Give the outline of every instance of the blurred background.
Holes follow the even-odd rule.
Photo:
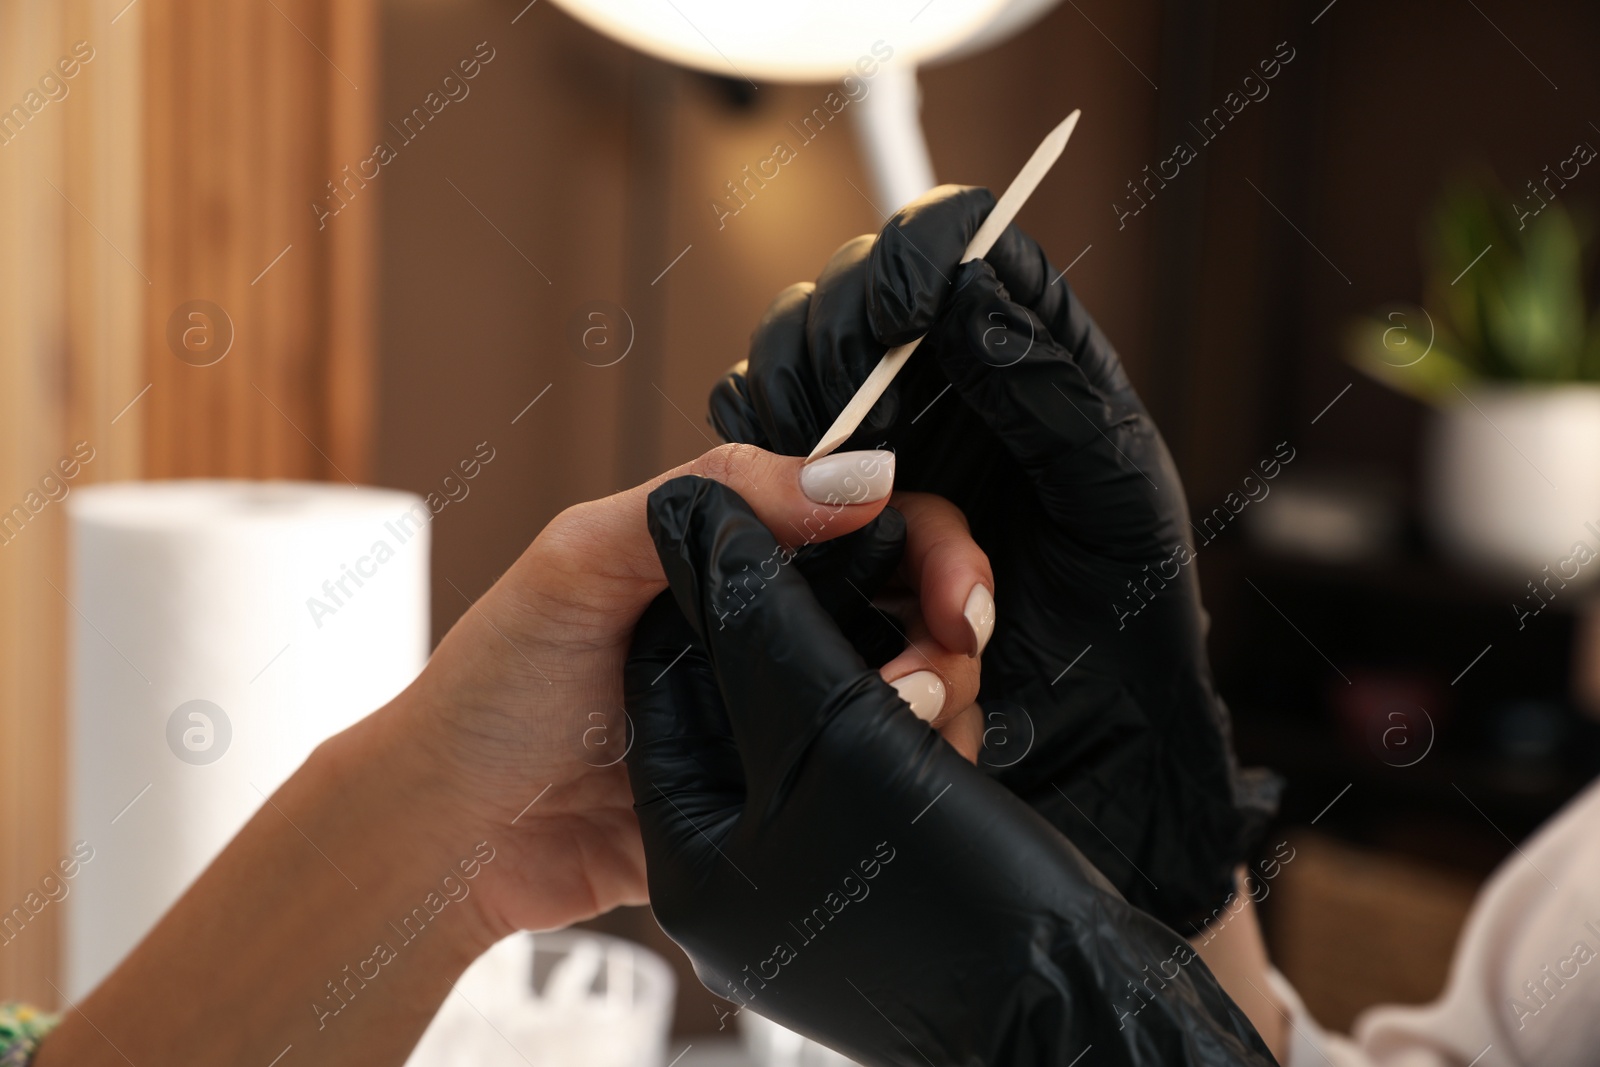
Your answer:
[[[1600,625],[1591,618],[1580,542],[1599,553],[1600,464],[1588,243],[1600,186],[1600,79],[1591,60],[1600,10],[1576,0],[1251,3],[1068,0],[995,47],[921,69],[922,122],[938,179],[1003,188],[1047,130],[1075,106],[1084,116],[1062,161],[1020,215],[1114,341],[1178,460],[1194,517],[1216,669],[1244,761],[1276,767],[1290,783],[1277,835],[1296,851],[1262,904],[1273,956],[1324,1024],[1342,1028],[1367,1003],[1427,1000],[1438,992],[1466,906],[1486,873],[1600,767]],[[0,107],[22,102],[25,117],[0,126],[0,505],[19,503],[83,441],[93,454],[70,483],[208,477],[349,481],[430,494],[485,442],[495,458],[432,522],[431,629],[435,641],[557,512],[688,460],[712,445],[704,398],[778,290],[817,273],[838,244],[881,226],[887,211],[845,109],[763,184],[744,179],[837,85],[755,82],[673,66],[603,36],[545,0],[256,0],[219,6],[186,0],[8,0],[0,5]],[[56,861],[69,837],[67,518],[53,502],[6,531],[0,577],[0,904],[21,898]],[[57,908],[0,951],[0,995],[54,1004],[63,935]],[[680,962],[678,1033],[715,1031],[717,1009],[641,909],[597,921]],[[214,331],[215,362],[183,355],[190,322]],[[467,93],[432,107],[463,59],[479,63]],[[69,92],[26,103],[41,74],[59,68]],[[361,169],[381,138],[393,157]]]

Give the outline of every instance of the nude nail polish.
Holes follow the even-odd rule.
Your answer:
[[[814,502],[834,505],[870,503],[886,498],[894,487],[895,453],[884,450],[863,450],[829,455],[804,466],[800,473],[800,485],[804,494]]]
[[[992,636],[995,623],[996,611],[994,599],[988,588],[979,582],[970,592],[963,609],[963,614],[973,634],[973,648],[969,655],[974,658],[980,656]]]
[[[945,704],[945,686],[941,678],[933,671],[921,670],[895,680],[891,684],[919,719],[930,723],[936,718]]]

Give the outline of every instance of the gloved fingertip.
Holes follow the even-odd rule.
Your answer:
[[[932,190],[903,207],[890,218],[873,245],[866,279],[868,316],[875,337],[886,346],[905,343],[927,331],[950,285],[951,266],[958,264],[966,245],[996,204],[993,194],[985,187],[946,185]]]
[[[742,360],[731,368],[713,387],[708,398],[708,416],[712,426],[724,442],[746,443],[768,448],[766,436],[762,431],[749,391],[749,381],[747,375],[747,361]]]
[[[959,293],[968,291],[1000,296],[1009,299],[1009,295],[1000,281],[992,265],[985,258],[978,258],[961,263],[952,282],[952,292]]]
[[[971,315],[977,309],[982,309],[983,314],[998,313],[1010,324],[1027,332],[1029,323],[1037,319],[1030,308],[1015,299],[1005,283],[987,260],[979,259],[962,264],[954,281],[952,297],[945,313],[953,319]]]
[[[704,637],[709,620],[720,612],[716,593],[727,576],[773,554],[777,544],[749,504],[736,491],[718,481],[695,475],[682,475],[655,487],[647,499],[647,522],[665,577],[683,614],[697,633]]]
[[[664,482],[651,491],[647,498],[646,509],[648,530],[660,554],[673,553],[687,539],[689,526],[696,503],[713,481],[696,475],[684,475]]]
[[[996,196],[986,187],[947,183],[935,187],[903,206],[890,217],[885,227],[928,231],[935,227],[950,228],[961,232],[963,244],[969,239],[996,205]]]

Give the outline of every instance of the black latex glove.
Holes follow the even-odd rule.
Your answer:
[[[995,202],[987,189],[942,186],[900,211],[878,236],[852,240],[837,252],[815,284],[792,286],[775,300],[752,338],[751,355],[712,392],[711,417],[723,436],[794,456],[808,453],[888,346],[929,334],[846,448],[892,448],[897,454],[897,488],[940,493],[962,508],[994,567],[998,625],[983,657],[980,701],[990,725],[984,765],[1064,832],[1130,901],[1185,931],[1207,921],[1233,888],[1233,868],[1247,859],[1276,803],[1277,780],[1259,772],[1241,776],[1232,753],[1228,712],[1213,687],[1184,494],[1170,455],[1106,339],[1036,243],[1012,225],[985,259],[958,266],[963,249]]]
[[[628,758],[656,919],[689,955],[707,988],[872,1066],[1068,1067],[1093,1046],[1087,1064],[1271,1064],[1263,1043],[1183,938],[1128,904],[1066,839],[1017,797],[957,755],[855,653],[830,613],[860,595],[827,575],[813,585],[795,564],[752,589],[744,577],[780,555],[772,536],[735,492],[717,482],[686,476],[661,485],[650,497],[648,523],[672,590],[653,603],[637,627],[624,680],[636,738]],[[730,611],[730,589],[739,589],[738,611]]]

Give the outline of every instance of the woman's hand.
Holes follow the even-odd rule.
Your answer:
[[[563,512],[451,631],[417,681],[387,706],[324,743],[268,801],[115,972],[72,1010],[38,1053],[39,1067],[214,1063],[399,1064],[468,963],[515,927],[557,927],[645,896],[642,850],[622,755],[630,735],[622,715],[621,673],[633,624],[666,582],[645,522],[645,499],[654,483]],[[730,444],[662,477],[695,472],[738,486],[788,548],[800,547],[847,576],[864,561],[892,570],[901,556],[939,560],[953,592],[936,576],[913,576],[932,635],[960,626],[948,604],[988,567],[971,540],[960,538],[946,503],[910,502],[911,524],[886,506],[893,480],[893,456],[872,452],[841,456],[803,471],[800,461]],[[977,690],[977,663],[911,631],[928,663],[943,673],[952,714]],[[888,662],[906,646],[866,599],[878,590],[860,580],[854,606],[865,642],[875,620]],[[723,611],[735,618],[763,567],[735,576]]]
[[[449,633],[406,700],[419,732],[458,784],[457,816],[498,841],[503,861],[486,871],[477,900],[494,932],[558,927],[646,898],[643,859],[623,757],[633,739],[623,710],[621,678],[634,623],[667,583],[645,525],[645,501],[650,491],[667,479],[692,472],[739,490],[785,551],[837,549],[845,558],[892,515],[884,512],[894,477],[894,455],[873,450],[839,455],[812,467],[747,446],[728,445],[634,489],[563,511]],[[924,715],[934,716],[970,758],[976,753],[978,663],[966,654],[971,635],[960,606],[974,584],[993,585],[987,561],[968,535],[963,517],[946,501],[919,493],[900,502],[906,518],[875,543],[898,556],[904,540],[903,582],[922,604],[899,627],[858,589],[860,623],[893,658],[883,665],[884,679],[898,682]],[[781,564],[777,558],[729,579],[728,612],[734,612]]]
[[[458,795],[450,799],[462,821],[484,826],[509,843],[508,858],[480,889],[480,904],[495,932],[560,927],[646,898],[642,858],[622,756],[632,738],[622,710],[621,677],[629,637],[639,614],[666,585],[645,525],[645,498],[663,480],[689,472],[741,487],[759,516],[792,548],[849,534],[876,520],[887,503],[895,472],[891,453],[850,453],[822,473],[803,472],[800,462],[746,446],[722,446],[642,486],[566,509],[545,528],[516,562],[452,627],[406,698],[419,737],[427,739],[457,784]]]

